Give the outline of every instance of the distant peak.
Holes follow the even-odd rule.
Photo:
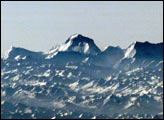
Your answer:
[[[133,44],[135,48],[136,49],[140,49],[141,48],[145,49],[148,48],[146,49],[159,46],[163,47],[161,46],[163,46],[163,42],[159,43],[152,43],[147,41],[143,42],[139,42],[137,41],[134,43]]]
[[[148,41],[142,42],[137,41],[136,40],[135,45],[153,45],[162,44],[160,43],[152,43]]]
[[[10,53],[16,49],[18,47],[10,46],[9,50],[6,51],[5,54],[4,58],[7,59],[8,58]]]
[[[67,51],[72,51],[81,53],[86,54],[96,54],[102,51],[96,46],[96,43],[95,45],[94,40],[90,38],[84,36],[80,34],[74,34],[72,35],[68,38],[64,44],[63,44],[56,50],[54,51],[65,51],[69,52]]]
[[[78,33],[72,35],[68,38],[71,39],[83,37],[81,34],[76,34]]]
[[[104,48],[104,51],[113,50],[117,50],[120,49],[118,50],[122,49],[118,46],[108,46]]]
[[[147,41],[143,42],[141,42],[137,41],[133,43],[126,49],[125,56],[126,58],[139,57],[137,58],[142,57],[146,57],[148,58],[153,57],[160,58],[162,56],[163,52],[162,53],[163,49],[163,43],[151,43]]]
[[[26,50],[27,51],[29,51],[25,49],[20,47],[11,46],[9,50],[6,52],[8,53],[12,52],[15,51],[13,52],[18,51],[23,51],[21,50],[25,51]]]
[[[92,43],[95,42],[90,38],[84,36],[80,34],[75,34],[71,35],[65,43],[68,43],[70,41],[75,42],[79,42],[77,43],[81,42]]]
[[[11,46],[10,46],[9,50],[7,52],[11,51],[18,48],[19,47]]]
[[[141,42],[137,41],[135,42],[136,46],[138,44],[153,44],[149,42],[148,41],[142,42]]]
[[[35,56],[39,56],[38,55],[42,53],[40,52],[36,52],[28,50],[24,48],[19,47],[11,46],[9,50],[7,51],[6,52],[4,58],[7,59],[15,59],[16,56],[22,56],[22,57],[30,55],[33,56],[31,55]]]

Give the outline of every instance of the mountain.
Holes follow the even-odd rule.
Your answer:
[[[87,37],[83,36],[80,34],[76,34],[72,35],[67,39],[65,43],[59,46],[58,46],[50,51],[51,55],[53,56],[57,54],[57,52],[76,52],[84,54],[87,54],[96,55],[101,52],[99,48],[96,45],[93,40]]]
[[[105,50],[98,54],[96,58],[97,64],[106,66],[111,67],[112,67],[118,62],[119,62],[120,59],[123,58],[124,54],[124,49],[123,51],[120,47],[116,47],[110,46],[105,49]]]
[[[126,49],[125,48],[125,53],[123,58],[121,59],[119,64],[116,66],[118,66],[125,69],[132,69],[136,67],[141,67],[139,66],[145,67],[143,66],[148,67],[155,66],[157,64],[161,61],[163,61],[163,43],[158,43],[156,44],[150,43],[146,41],[147,42],[136,42],[132,44]]]
[[[153,119],[158,118],[163,119],[163,43],[159,43],[155,44],[147,42],[137,42],[133,43],[126,49],[122,49],[119,47],[108,46],[103,52],[98,48],[92,39],[83,36],[79,34],[71,35],[64,44],[57,46],[47,52],[36,52],[18,47],[13,47],[9,50],[4,58],[1,58],[1,118],[8,119],[39,119],[37,118],[46,119],[66,119],[70,118],[75,119],[103,119],[126,119],[130,118],[141,119]]]
[[[11,47],[6,53],[5,57],[3,58],[10,60],[14,60],[25,59],[29,57],[37,59],[40,59],[44,57],[43,53],[39,52],[34,52],[23,48],[17,47]]]
[[[125,58],[133,57],[138,58],[146,58],[148,59],[150,58],[161,59],[162,61],[163,57],[163,43],[158,43],[156,44],[150,43],[146,41],[147,42],[138,42],[134,43],[131,45],[126,49]]]
[[[64,45],[60,46],[59,51],[72,51],[79,52],[85,54],[91,54],[95,55],[99,53],[100,52],[101,52],[100,50],[95,44],[93,40],[87,37],[85,37],[79,34],[75,34],[75,35],[70,36],[67,41],[66,41]]]

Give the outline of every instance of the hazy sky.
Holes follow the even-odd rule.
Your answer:
[[[89,2],[64,2],[66,1],[58,2],[40,2],[5,2],[1,2],[1,54],[10,48],[10,46],[23,47],[30,50],[39,51],[48,51],[51,47],[65,42],[69,36],[75,33],[79,33],[83,35],[94,39],[99,48],[102,49],[107,46],[119,46],[123,48],[127,47],[130,43],[137,41],[149,41],[155,43],[163,41],[163,2],[149,2],[151,1],[143,2],[112,2],[108,1],[104,2],[97,1]]]

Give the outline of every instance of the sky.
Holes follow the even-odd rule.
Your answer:
[[[76,33],[92,38],[95,42],[98,47],[102,50],[107,46],[119,46],[123,49],[127,47],[132,43],[136,41],[142,41],[140,42],[148,41],[154,43],[163,42],[163,1],[147,1],[143,2],[141,1],[137,2],[123,1],[125,2],[117,1],[113,2],[109,1],[73,1],[69,2],[63,1],[40,1],[36,2],[28,1],[2,1],[1,4],[1,55],[3,55],[11,46],[20,47],[35,51],[41,51],[46,52],[54,46],[64,43],[68,38],[70,36]]]

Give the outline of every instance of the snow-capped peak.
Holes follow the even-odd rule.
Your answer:
[[[73,39],[78,37],[82,35],[79,34],[74,34],[70,36],[69,39]]]
[[[12,46],[10,46],[9,50],[6,51],[5,54],[4,58],[6,59],[10,57],[11,55],[9,54],[13,54],[11,53],[16,52],[16,49],[20,49],[19,48]]]
[[[44,56],[41,52],[35,52],[19,47],[17,47],[11,46],[9,50],[5,53],[4,59],[16,60],[15,59],[17,60],[19,58],[23,58],[27,56],[30,56],[34,58],[40,58]]]
[[[73,41],[76,42],[74,41],[81,42],[95,42],[93,40],[80,34],[74,34],[70,36],[65,43],[68,43],[69,41]]]
[[[142,57],[147,57],[151,58],[154,57],[159,58],[163,57],[163,43],[154,44],[147,42],[149,41],[143,42],[139,42],[137,41],[135,42],[128,47],[125,51],[124,59],[125,58],[133,58],[134,56],[137,57],[141,58]]]
[[[108,46],[104,48],[103,52],[109,52],[113,51],[122,50],[119,46],[114,47],[112,46]]]
[[[87,37],[83,36],[80,34],[74,34],[72,35],[67,39],[65,43],[61,45],[56,49],[54,53],[58,52],[62,52],[60,51],[65,52],[65,51],[68,52],[72,52],[70,51],[77,52],[84,54],[91,54],[95,55],[99,53],[100,51],[100,50],[95,44],[93,40]]]

